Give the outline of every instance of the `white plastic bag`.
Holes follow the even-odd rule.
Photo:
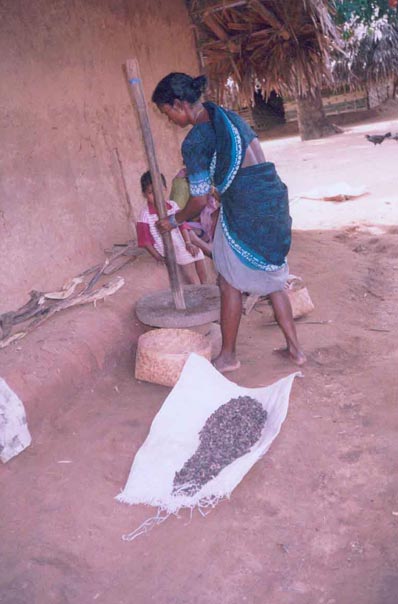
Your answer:
[[[0,378],[0,460],[5,463],[18,454],[31,444],[31,438],[27,424],[24,406],[21,400],[7,384],[4,379]]]
[[[136,455],[124,490],[115,498],[119,501],[130,504],[147,504],[158,508],[158,514],[125,538],[130,540],[166,519],[168,515],[177,513],[182,508],[204,508],[215,504],[221,499],[228,497],[258,459],[264,455],[279,432],[287,413],[289,396],[293,380],[300,373],[293,373],[268,387],[254,388],[241,387],[230,381],[215,369],[209,361],[195,354],[191,354],[185,365],[178,382],[168,396],[154,419],[148,436]],[[175,475],[195,452],[199,445],[199,433],[206,421],[213,412],[231,399],[241,396],[249,396],[260,402],[268,413],[261,437],[249,451],[222,469],[219,474],[203,485],[201,489],[193,495],[184,495],[173,494],[173,483]]]

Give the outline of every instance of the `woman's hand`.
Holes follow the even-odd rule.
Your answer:
[[[161,234],[171,231],[173,228],[168,218],[169,217],[165,217],[167,218],[161,219],[157,222],[156,221],[156,226],[158,230]]]

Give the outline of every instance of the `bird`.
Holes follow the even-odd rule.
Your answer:
[[[387,138],[391,138],[391,132],[389,132],[383,135],[365,135],[368,141],[372,142],[375,145],[380,144]]]
[[[392,137],[391,136],[392,140],[394,140],[398,142],[398,133],[395,133]]]

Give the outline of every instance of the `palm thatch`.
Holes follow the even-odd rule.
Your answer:
[[[366,24],[356,20],[351,21],[345,25],[343,33],[346,40],[345,47],[345,54],[338,56],[332,68],[336,79],[342,82],[348,82],[352,88],[389,81],[389,80],[398,81],[398,26],[388,21],[386,17],[374,18],[370,23]]]
[[[238,87],[241,105],[247,105],[251,99],[256,84],[267,95],[273,90],[281,94],[304,95],[320,86],[324,82],[331,84],[330,57],[332,49],[338,49],[341,45],[339,33],[330,12],[330,3],[326,0],[225,0],[221,1],[207,0],[187,0],[196,29],[198,45],[202,63],[214,87],[218,102],[223,102],[226,92],[225,84],[230,77]]]

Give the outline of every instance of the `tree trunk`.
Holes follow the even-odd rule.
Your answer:
[[[301,140],[308,140],[326,137],[343,131],[331,122],[326,116],[323,106],[321,94],[319,87],[311,93],[296,96],[298,124]]]

